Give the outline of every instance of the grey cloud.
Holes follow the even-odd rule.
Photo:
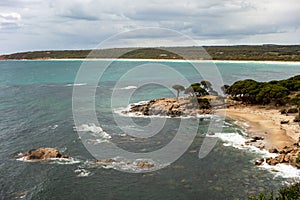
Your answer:
[[[98,20],[100,19],[96,16],[94,16],[81,8],[82,7],[73,7],[67,10],[63,13],[60,15],[63,17],[65,17],[78,20],[84,20],[93,21]]]
[[[173,29],[205,43],[215,44],[219,42],[230,44],[248,41],[256,43],[264,43],[268,42],[277,43],[300,43],[299,31],[300,23],[300,0],[294,0],[245,0],[188,0],[182,1],[160,0],[112,0],[108,1],[100,0],[1,0],[0,4],[0,13],[18,13],[23,17],[19,20],[13,15],[0,16],[0,38],[5,38],[5,43],[0,40],[0,52],[6,51],[6,46],[21,48],[18,41],[27,41],[22,43],[23,50],[42,48],[87,48],[102,41],[115,34],[137,28],[150,27],[157,27]],[[151,44],[151,40],[156,41],[160,38],[165,39],[169,37],[171,46],[175,40],[172,35],[157,31],[149,35],[138,32],[127,35],[126,45],[130,45],[130,42],[148,40],[143,44]],[[5,33],[4,29],[11,30],[20,27],[14,34]],[[153,45],[160,46],[159,42]]]

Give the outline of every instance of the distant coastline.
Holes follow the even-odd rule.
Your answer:
[[[60,59],[0,59],[0,63],[2,61],[63,61],[61,62],[68,61],[118,61],[123,62],[121,61],[128,62],[170,62],[179,63],[183,62],[196,63],[254,63],[273,64],[285,64],[296,65],[300,65],[300,61],[285,61],[273,60],[275,61],[269,60],[189,60],[169,59],[143,59],[125,58],[127,59],[119,58],[74,58],[76,59],[68,58],[64,58]]]
[[[180,61],[184,60],[193,61],[215,61],[219,62],[226,61],[261,61],[300,62],[300,45],[240,45],[236,46],[215,46],[193,47],[168,47],[134,48],[122,48],[79,50],[51,50],[27,52],[22,52],[5,55],[0,55],[0,60],[61,60],[70,59],[74,60],[81,59],[90,60],[99,59],[103,60],[113,59],[124,60],[122,59],[140,60],[173,60]]]

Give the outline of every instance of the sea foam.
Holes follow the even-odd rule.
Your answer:
[[[232,132],[234,133],[216,133],[212,135],[208,133],[207,137],[215,137],[219,138],[223,141],[223,145],[225,146],[229,146],[242,150],[247,150],[260,156],[257,157],[260,158],[264,158],[275,157],[279,155],[275,153],[270,153],[265,149],[261,149],[256,147],[252,145],[247,145],[244,143],[250,139],[246,136],[245,132],[244,134],[240,134],[236,132]],[[278,164],[274,166],[272,166],[268,164],[264,161],[260,168],[268,170],[276,176],[279,176],[283,178],[294,178],[299,179],[300,175],[300,170],[290,165],[284,164]]]

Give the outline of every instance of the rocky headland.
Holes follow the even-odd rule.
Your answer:
[[[134,113],[138,115],[150,116],[154,115],[159,116],[180,117],[193,116],[205,114],[211,114],[212,108],[208,99],[204,98],[189,98],[163,98],[152,100],[147,102],[143,102],[135,104],[131,104],[128,110],[122,112],[123,114]]]

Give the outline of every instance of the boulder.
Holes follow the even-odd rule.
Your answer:
[[[59,151],[59,150],[52,148],[41,148],[37,149],[33,149],[25,153],[20,155],[20,157],[25,157],[26,160],[44,160],[54,158],[69,158],[69,156],[67,155],[62,155]]]
[[[278,150],[275,148],[271,149],[269,149],[269,153],[278,153]]]

